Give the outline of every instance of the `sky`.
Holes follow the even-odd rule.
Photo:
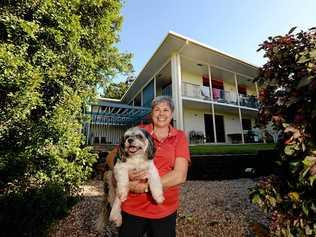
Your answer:
[[[124,19],[120,34],[120,41],[117,45],[121,52],[133,53],[132,63],[135,71],[135,76],[137,76],[170,30],[241,59],[255,65],[260,66],[264,64],[263,52],[256,52],[258,45],[270,36],[283,35],[287,33],[292,27],[297,26],[296,32],[302,30],[306,30],[312,27],[316,27],[316,0],[205,0],[125,0],[121,13]],[[115,81],[122,81],[123,77],[118,77]]]

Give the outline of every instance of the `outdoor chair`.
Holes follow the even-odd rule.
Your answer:
[[[205,139],[205,137],[203,133],[204,132],[196,131],[190,131],[189,135],[190,143],[193,144],[203,144]]]

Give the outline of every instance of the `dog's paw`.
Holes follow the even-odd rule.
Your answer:
[[[159,204],[163,203],[165,199],[163,195],[162,194],[160,195],[155,195],[154,197],[155,201]]]
[[[120,227],[122,224],[122,215],[119,213],[111,213],[109,219],[110,221],[114,222],[117,227]]]

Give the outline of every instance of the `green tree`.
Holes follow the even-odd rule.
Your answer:
[[[68,199],[82,182],[89,177],[96,157],[89,148],[84,147],[84,138],[81,132],[84,118],[83,108],[94,100],[97,86],[112,78],[118,73],[124,73],[130,70],[130,54],[121,54],[115,46],[119,39],[118,33],[122,23],[120,12],[122,5],[120,0],[3,0],[0,4],[0,225],[0,236],[10,236],[39,235],[43,231],[37,229],[37,225],[48,225],[51,220],[64,213]],[[51,196],[55,200],[48,200]],[[22,210],[22,214],[17,210]]]
[[[119,39],[118,32],[121,26],[122,18],[120,11],[122,4],[120,0],[27,0],[23,1],[5,0],[0,2],[0,145],[0,189],[2,193],[8,193],[15,190],[27,190],[32,187],[52,182],[61,184],[65,191],[71,191],[89,176],[95,157],[88,148],[83,148],[83,137],[81,133],[83,117],[83,108],[95,98],[97,84],[101,84],[118,73],[123,73],[130,70],[130,54],[121,54],[115,46]]]
[[[280,157],[276,160],[280,169],[276,174],[269,177],[264,177],[250,193],[252,201],[271,214],[272,221],[269,229],[274,236],[316,236],[316,190],[315,186],[316,172],[316,151],[315,147],[316,135],[316,28],[293,34],[294,28],[284,36],[269,37],[261,46],[259,50],[264,50],[267,61],[259,70],[258,82],[265,87],[260,93],[261,106],[258,117],[260,122],[265,125],[272,121],[276,127],[282,131],[278,146]]]
[[[122,82],[116,83],[112,82],[108,84],[108,85],[105,89],[105,94],[107,98],[120,99],[121,99],[127,90],[129,86],[126,82]]]

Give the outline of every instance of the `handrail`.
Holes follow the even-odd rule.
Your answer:
[[[259,106],[259,103],[256,97],[251,95],[240,95],[242,94],[237,95],[237,93],[232,91],[226,91],[221,89],[213,88],[213,98],[211,97],[210,88],[211,87],[199,85],[188,82],[184,82],[182,88],[182,95],[185,96],[197,99],[199,99],[221,103],[234,105],[238,105],[237,99],[239,98],[240,104],[241,107],[256,108],[256,110]]]

